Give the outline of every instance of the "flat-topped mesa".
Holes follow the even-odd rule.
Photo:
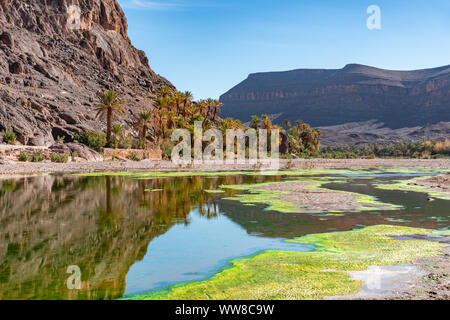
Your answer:
[[[411,127],[436,123],[443,121],[450,121],[450,112],[448,108],[450,104],[450,65],[431,69],[404,71],[386,70],[358,64],[350,64],[341,69],[303,69],[281,72],[252,73],[248,78],[221,96],[221,100],[224,104],[222,117],[234,117],[247,122],[252,115],[271,114],[280,116],[274,121],[279,124],[287,118],[292,122],[300,118],[315,126],[323,126],[338,125],[351,122],[360,122],[375,120],[392,128]]]
[[[22,143],[36,145],[50,145],[57,136],[64,136],[70,141],[76,132],[85,129],[102,130],[103,124],[93,117],[97,93],[108,88],[117,89],[126,100],[126,106],[129,110],[121,123],[127,127],[131,126],[132,116],[137,110],[150,107],[151,103],[149,96],[163,85],[173,86],[170,82],[153,72],[144,52],[136,49],[131,43],[127,33],[127,23],[124,13],[116,0],[0,0],[0,83],[4,84],[0,89],[0,129],[13,129]]]

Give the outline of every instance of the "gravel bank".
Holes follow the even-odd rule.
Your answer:
[[[259,170],[259,167],[252,165],[202,165],[182,166],[176,165],[169,161],[149,161],[145,160],[138,162],[89,162],[55,163],[19,163],[0,165],[0,175],[27,174],[54,173],[85,173],[99,171],[155,171],[176,170],[203,171],[207,170],[212,171]],[[433,160],[411,159],[347,159],[343,160],[339,159],[300,159],[296,160],[280,160],[280,169],[301,169],[324,168],[340,168],[363,167],[423,167],[442,168],[446,169],[450,168],[450,159],[437,159]]]

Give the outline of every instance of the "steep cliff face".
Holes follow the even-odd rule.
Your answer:
[[[94,118],[94,108],[98,102],[97,96],[99,92],[109,88],[118,90],[126,100],[128,111],[121,123],[127,127],[131,126],[133,115],[140,109],[152,105],[148,95],[153,93],[162,85],[172,86],[167,80],[152,71],[145,53],[133,47],[127,35],[127,24],[125,16],[116,0],[0,0],[0,129],[11,129],[15,131],[21,143],[33,145],[50,145],[57,136],[65,136],[69,142],[75,133],[84,129],[102,130],[104,123]]]
[[[297,70],[285,72],[260,73],[251,75],[244,81],[223,95],[220,100],[224,103],[223,117],[236,117],[247,122],[252,115],[269,114],[279,115],[276,122],[281,123],[285,118],[294,121],[301,118],[315,126],[326,126],[373,120],[380,122],[391,128],[410,127],[443,121],[450,121],[450,66],[424,70],[410,71],[393,71],[353,64],[339,70]]]

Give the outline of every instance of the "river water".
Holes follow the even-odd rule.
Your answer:
[[[291,214],[267,211],[263,205],[251,206],[223,198],[240,192],[227,189],[225,193],[210,193],[206,190],[218,190],[220,185],[231,185],[283,181],[283,176],[202,176],[143,179],[115,176],[93,177],[55,176],[27,177],[0,181],[0,299],[114,299],[166,288],[174,284],[205,279],[229,266],[232,259],[253,255],[271,249],[306,251],[314,249],[309,246],[291,245],[284,240],[308,234],[350,230],[372,225],[387,224],[439,229],[448,228],[450,213],[448,201],[440,200],[429,202],[426,194],[375,189],[373,183],[407,178],[404,174],[368,178],[354,177],[346,183],[324,185],[330,189],[342,190],[377,196],[380,201],[405,207],[397,210],[345,213],[341,217],[307,213]],[[68,288],[74,265],[81,274],[80,289]]]

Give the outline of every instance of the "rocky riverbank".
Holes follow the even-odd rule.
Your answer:
[[[86,173],[100,171],[182,171],[186,170],[193,171],[215,171],[262,170],[259,166],[251,165],[247,164],[239,165],[234,164],[230,165],[187,165],[183,166],[175,164],[169,161],[157,161],[144,160],[140,161],[120,161],[98,162],[84,162],[52,163],[48,162],[34,163],[9,162],[0,166],[0,175],[23,174],[56,173]],[[299,159],[295,160],[280,160],[280,169],[285,170],[335,168],[381,167],[420,167],[450,170],[450,159],[437,159],[433,160],[411,159],[347,159],[343,160],[335,159]]]

